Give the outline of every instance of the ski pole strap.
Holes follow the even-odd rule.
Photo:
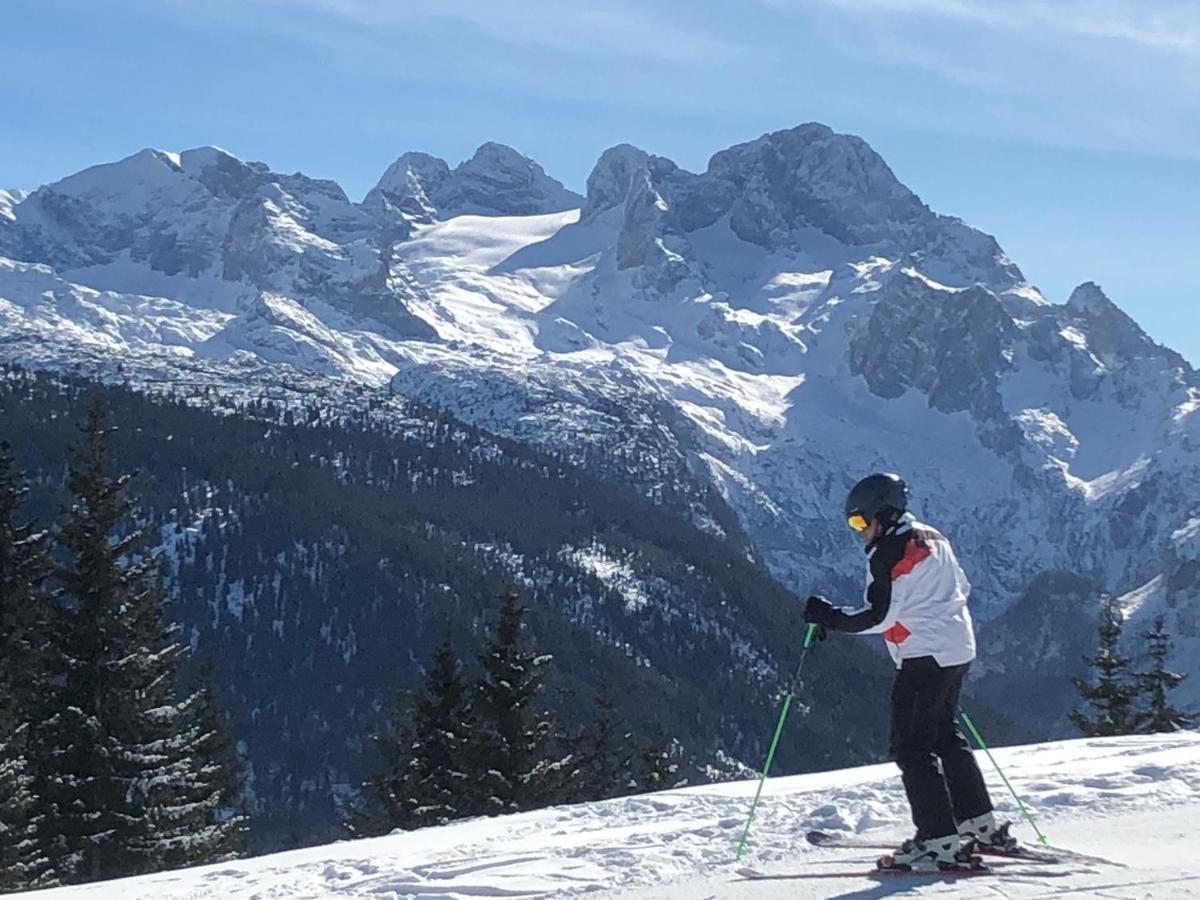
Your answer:
[[[968,730],[978,745],[985,753],[1024,816],[1036,834],[1038,842],[1045,845],[1048,840],[1038,827],[1034,819],[1018,795],[981,736],[968,714],[960,707],[958,711]]]

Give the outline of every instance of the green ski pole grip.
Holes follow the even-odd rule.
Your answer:
[[[808,622],[803,647],[806,649],[812,645],[815,633],[818,627],[817,623],[813,622]]]

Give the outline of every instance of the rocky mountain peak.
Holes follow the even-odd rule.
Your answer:
[[[443,159],[418,151],[411,151],[404,154],[389,166],[375,187],[364,199],[364,205],[370,207],[388,207],[421,221],[432,221],[437,215],[437,209],[429,194],[436,195],[441,186],[450,174],[450,167]]]
[[[860,137],[835,133],[824,125],[812,123],[772,133],[714,154],[705,176],[720,185],[730,199],[731,228],[743,239],[767,246],[783,246],[795,241],[798,230],[817,229],[848,245],[883,244],[905,252],[912,248],[914,232],[933,223],[937,218],[919,198],[899,181],[881,157]]]
[[[1081,284],[1073,290],[1067,302],[1067,309],[1078,315],[1098,316],[1107,314],[1116,307],[1095,281],[1089,281]]]
[[[207,145],[186,150],[178,154],[179,165],[185,171],[199,171],[216,166],[235,166],[239,167],[246,165],[233,154],[222,148],[212,145]]]
[[[392,164],[364,201],[365,205],[375,208],[386,205],[420,221],[450,218],[462,214],[501,215],[533,215],[570,209],[582,205],[582,198],[548,175],[540,165],[512,148],[495,142],[487,142],[480,146],[470,158],[453,169],[443,160],[425,153],[408,152]]]
[[[604,152],[589,177],[584,219],[624,203],[626,210],[621,252],[622,268],[638,258],[656,262],[662,255],[654,246],[670,245],[675,253],[686,257],[688,236],[728,218],[728,229],[739,239],[771,251],[800,252],[822,268],[834,268],[849,259],[875,257],[920,259],[920,272],[951,288],[983,284],[998,294],[1018,289],[1036,295],[993,238],[954,218],[937,215],[897,178],[880,156],[860,137],[835,133],[827,126],[811,123],[771,133],[714,154],[704,174],[689,173],[668,160],[623,143]],[[655,277],[645,284],[675,283]],[[648,244],[640,253],[633,245],[638,240]]]
[[[1136,322],[1112,302],[1097,283],[1089,280],[1074,289],[1063,309],[1068,324],[1081,325],[1086,333],[1088,349],[1111,367],[1119,367],[1127,359],[1150,357],[1163,359],[1171,366],[1180,370],[1181,376],[1191,378],[1194,373],[1189,363],[1176,352],[1157,343],[1138,326]]]
[[[576,208],[582,205],[582,198],[548,175],[539,164],[509,147],[490,141],[480,146],[472,157],[455,168],[438,193],[437,204],[444,217],[464,213],[491,215],[534,215]]]
[[[582,213],[584,219],[624,202],[629,192],[631,182],[636,174],[645,170],[650,160],[649,153],[626,143],[614,146],[604,151],[589,175],[586,186],[586,198]]]
[[[39,189],[35,193],[52,193],[64,197],[100,201],[162,189],[177,183],[182,172],[179,155],[175,153],[147,148],[115,162],[95,165]]]
[[[748,182],[761,177],[780,194],[858,205],[884,202],[896,205],[897,212],[915,216],[926,209],[916,196],[898,180],[884,161],[867,143],[857,136],[836,133],[826,126],[816,123],[808,124],[767,134],[755,140],[736,145],[714,155],[709,163],[708,174],[730,181],[743,190]]]

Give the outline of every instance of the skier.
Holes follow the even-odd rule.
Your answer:
[[[946,537],[907,513],[908,492],[904,481],[895,474],[875,473],[855,484],[845,503],[845,516],[864,544],[869,570],[864,604],[858,609],[835,608],[824,596],[808,597],[804,619],[818,625],[821,638],[827,630],[881,634],[898,670],[892,693],[890,754],[899,767],[917,832],[892,854],[879,860],[879,868],[952,869],[973,866],[972,850],[987,848],[1011,852],[1017,846],[1007,823],[997,828],[984,780],[957,722],[956,712],[962,682],[975,653],[975,639],[967,602],[970,586]]]

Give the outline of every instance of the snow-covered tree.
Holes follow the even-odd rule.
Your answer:
[[[570,760],[558,757],[553,751],[554,717],[540,702],[546,670],[553,657],[539,652],[522,637],[524,610],[516,593],[511,589],[502,592],[498,620],[489,630],[488,642],[479,655],[480,673],[473,699],[479,723],[478,740],[470,756],[469,783],[488,814],[499,814],[535,808],[558,799]]]
[[[673,755],[670,742],[663,736],[657,735],[642,746],[639,761],[639,781],[638,790],[649,792],[673,789],[685,786],[689,781],[680,774],[680,768]]]
[[[48,853],[50,837],[39,799],[40,776],[37,764],[44,722],[52,714],[55,692],[50,650],[57,607],[46,582],[52,570],[45,533],[17,521],[19,509],[29,489],[15,471],[8,444],[0,442],[0,824],[0,889],[48,886],[56,881]]]
[[[200,787],[203,795],[215,798],[205,822],[206,838],[203,842],[194,842],[188,857],[188,865],[222,861],[238,857],[244,852],[248,834],[248,816],[245,797],[245,769],[237,748],[226,707],[217,696],[215,671],[210,661],[200,666],[196,689],[191,698],[191,707],[200,737],[193,747],[194,768],[205,775]]]
[[[34,791],[34,778],[27,750],[28,723],[21,722],[7,672],[0,672],[0,892],[23,890],[39,883],[39,877],[49,869],[49,861],[39,847],[37,800]]]
[[[1167,693],[1180,685],[1187,675],[1169,671],[1165,668],[1170,646],[1170,634],[1165,631],[1164,617],[1160,615],[1155,618],[1152,629],[1140,635],[1148,642],[1148,651],[1151,661],[1150,669],[1137,675],[1142,694],[1146,701],[1146,709],[1136,715],[1136,730],[1140,733],[1158,733],[1179,731],[1195,727],[1196,719],[1195,715],[1173,706]]]
[[[470,701],[458,658],[454,653],[449,629],[434,654],[421,689],[411,701],[399,694],[383,729],[374,738],[384,761],[383,769],[365,783],[365,808],[356,825],[363,832],[380,832],[399,827],[409,829],[439,824],[479,812],[472,807],[465,771],[474,725]]]
[[[140,748],[144,762],[156,761],[159,775],[143,789],[153,825],[149,836],[138,841],[135,849],[156,868],[174,868],[236,859],[243,848],[246,818],[242,809],[243,775],[228,728],[215,698],[211,671],[204,667],[196,690],[178,704],[167,702],[147,716],[154,728],[151,742]]]
[[[1103,599],[1098,628],[1099,645],[1096,655],[1083,658],[1095,672],[1095,684],[1076,677],[1073,681],[1082,698],[1092,709],[1092,715],[1073,709],[1069,714],[1070,719],[1083,734],[1089,736],[1109,736],[1131,733],[1136,725],[1133,707],[1138,689],[1130,670],[1130,659],[1121,653],[1118,646],[1122,629],[1122,613],[1114,597],[1106,595]]]

